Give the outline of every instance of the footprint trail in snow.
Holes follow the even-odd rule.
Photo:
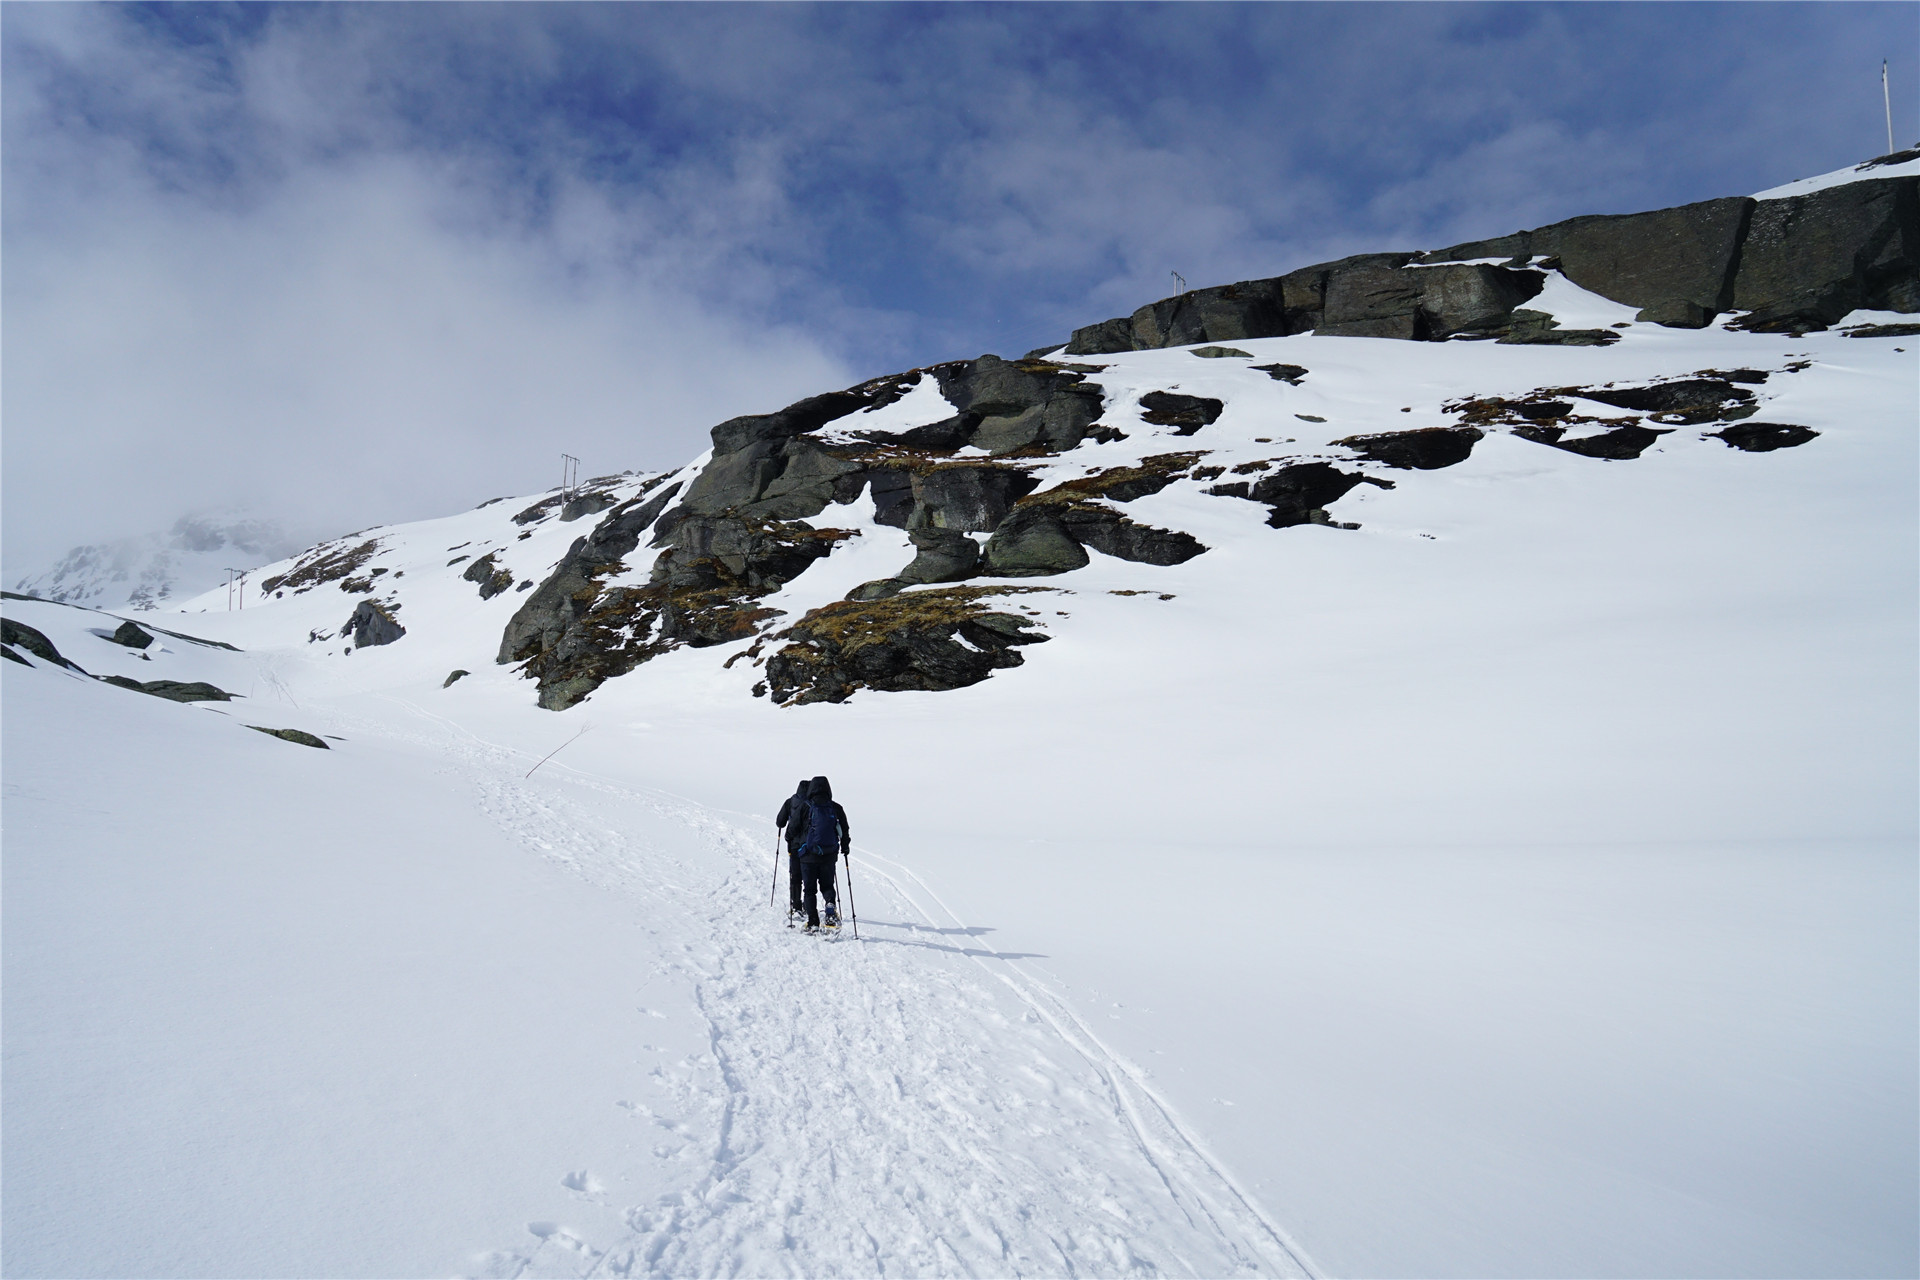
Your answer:
[[[644,1203],[624,1204],[591,1169],[554,1171],[601,1228],[534,1220],[503,1231],[480,1266],[486,1276],[1146,1276],[1313,1275],[1307,1257],[1191,1138],[1132,1066],[1107,1050],[1071,1009],[1010,957],[982,947],[905,868],[856,848],[854,873],[862,936],[813,937],[784,929],[767,896],[773,853],[771,830],[749,833],[692,803],[551,766],[527,781],[522,755],[481,741],[411,704],[426,726],[418,739],[444,751],[474,783],[484,813],[530,848],[608,891],[630,895],[655,928],[658,953],[635,964],[677,981],[704,1031],[704,1049],[653,1071],[658,1097],[608,1101],[660,1128],[653,1156],[678,1163],[679,1186]]]

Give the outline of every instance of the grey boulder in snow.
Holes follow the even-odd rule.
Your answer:
[[[388,610],[371,598],[360,602],[341,629],[341,636],[352,636],[356,648],[388,645],[406,635],[406,630]]]

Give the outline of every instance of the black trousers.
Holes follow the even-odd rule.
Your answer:
[[[832,858],[801,857],[797,859],[802,871],[801,881],[808,926],[818,926],[819,922],[815,892],[829,904],[837,904],[835,878],[836,860]]]
[[[790,911],[797,914],[803,910],[802,889],[803,870],[800,856],[797,849],[789,846],[789,867]]]

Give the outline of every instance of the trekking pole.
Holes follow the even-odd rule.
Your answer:
[[[587,731],[593,726],[589,724],[583,726],[577,733],[545,756],[528,771],[525,777],[530,778],[532,773]]]
[[[780,845],[780,833],[776,830],[775,855],[772,886],[770,890],[770,905],[774,905],[777,900],[777,893]]]
[[[847,874],[847,893],[849,913],[849,919],[852,925],[853,935],[857,941],[859,937],[857,926],[857,910],[854,903],[852,885],[850,852],[844,856]]]

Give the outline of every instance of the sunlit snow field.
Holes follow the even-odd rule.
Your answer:
[[[1361,432],[1445,424],[1444,400],[1747,366],[1771,371],[1759,418],[1818,429],[1806,446],[1748,455],[1683,427],[1637,460],[1606,462],[1491,433],[1461,465],[1356,490],[1332,510],[1360,528],[1265,528],[1263,508],[1178,485],[1128,506],[1136,520],[1191,532],[1213,550],[1169,569],[1098,557],[1029,601],[1052,639],[979,686],[783,709],[748,694],[761,672],[722,649],[675,651],[555,715],[493,653],[520,594],[480,601],[447,549],[500,532],[519,501],[380,533],[407,579],[404,640],[351,654],[306,640],[353,606],[331,587],[229,613],[223,592],[142,620],[241,647],[238,654],[165,638],[151,663],[88,632],[110,618],[9,599],[6,606],[91,673],[208,680],[245,698],[190,707],[5,663],[5,1269],[9,1275],[898,1275],[1859,1276],[1915,1273],[1920,1005],[1915,830],[1916,341],[1634,328],[1608,349],[1293,337],[1239,343],[1254,359],[1197,360],[1183,349],[1098,357],[1112,421],[1155,386],[1226,399],[1227,413],[1189,442],[1133,435],[1058,459],[1058,477],[1184,446],[1228,465]],[[859,939],[798,936],[769,901],[774,811],[797,779],[824,772],[852,817]],[[912,550],[862,502],[819,518],[862,534],[770,601],[794,616],[903,565]],[[516,576],[539,579],[590,520],[507,542]],[[1535,301],[1574,327],[1632,317],[1570,286]],[[338,735],[324,754],[247,731],[249,723]],[[1277,359],[1311,371],[1295,388],[1246,367]]]

